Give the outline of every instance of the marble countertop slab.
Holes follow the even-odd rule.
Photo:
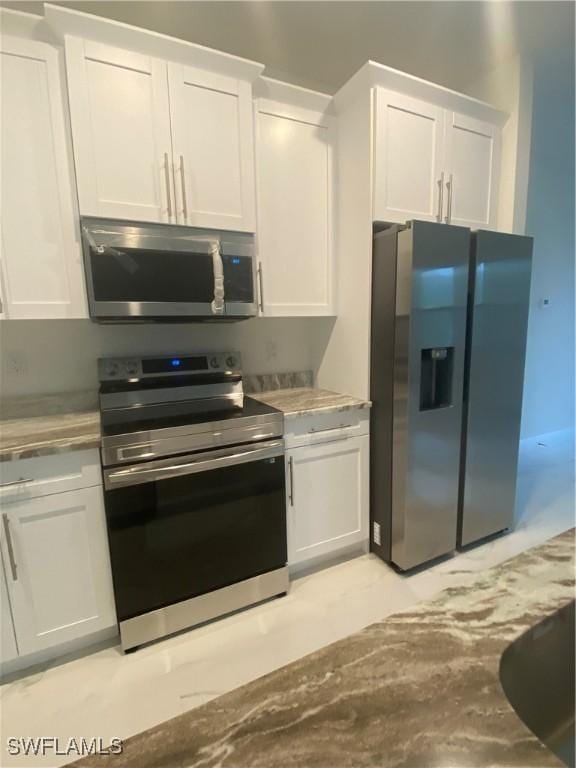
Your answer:
[[[354,397],[318,388],[304,387],[297,387],[250,394],[252,397],[283,412],[285,417],[291,417],[308,415],[318,413],[337,412],[355,409],[371,408],[371,402]]]
[[[44,397],[18,398],[13,401],[3,401],[1,408],[2,420],[0,420],[0,462],[41,456],[99,447],[101,439],[100,416],[97,409],[95,393],[71,393],[63,395],[51,395]]]
[[[363,630],[126,741],[122,755],[91,757],[73,764],[79,768],[274,768],[500,768],[545,768],[563,765],[519,719],[502,690],[499,678],[500,655],[511,642],[574,598],[574,529],[481,574],[469,585],[450,588],[437,597],[376,623]]]

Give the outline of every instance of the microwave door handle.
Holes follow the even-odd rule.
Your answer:
[[[157,481],[210,470],[228,467],[259,460],[281,456],[284,450],[283,441],[275,441],[262,448],[255,447],[245,450],[236,450],[222,455],[196,459],[180,463],[170,463],[166,466],[147,467],[140,465],[119,470],[108,471],[104,472],[105,487],[107,491],[116,487],[127,486]]]

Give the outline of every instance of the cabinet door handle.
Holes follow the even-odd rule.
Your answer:
[[[448,183],[446,181],[446,186],[448,193],[447,209],[447,213],[445,219],[445,223],[451,223],[452,209],[453,185],[453,174],[450,174]]]
[[[333,427],[317,429],[313,427],[307,431],[310,434],[318,434],[334,432],[339,432],[344,429],[349,429],[353,427],[353,424],[349,424],[341,423],[337,427]],[[345,435],[346,437],[349,435]]]
[[[181,185],[182,197],[183,205],[183,209],[184,223],[187,223],[187,215],[188,217],[187,209],[186,186],[185,180],[185,176],[184,159],[183,155],[180,155],[180,163]]]
[[[293,457],[289,457],[289,498],[290,506],[294,507],[294,489],[293,466]]]
[[[13,546],[10,529],[9,519],[7,513],[2,513],[3,524],[7,546],[12,579],[14,581],[18,581],[17,566],[15,559]]]
[[[168,217],[171,221],[173,215],[170,188],[170,174],[168,153],[164,153],[164,158],[165,162],[164,165],[165,179],[167,199],[167,211]]]
[[[260,298],[259,304],[260,310],[263,314],[264,310],[264,303],[263,274],[261,261],[258,265],[257,273],[258,273],[259,294]]]
[[[437,221],[442,222],[443,197],[444,185],[444,172],[441,172],[440,178],[437,182],[438,186],[438,204]]]

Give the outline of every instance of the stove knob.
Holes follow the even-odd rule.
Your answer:
[[[115,363],[111,363],[113,364],[109,364],[106,371],[108,376],[116,376],[118,373],[118,365]]]
[[[235,357],[231,356],[227,357],[226,362],[227,367],[231,368],[235,368],[236,364],[237,366],[237,361]]]
[[[133,361],[130,361],[126,363],[126,371],[127,375],[131,376],[135,376],[137,374],[138,370],[137,364]]]
[[[210,360],[210,367],[213,368],[218,368],[219,366],[219,362],[218,358],[214,357],[213,356]]]

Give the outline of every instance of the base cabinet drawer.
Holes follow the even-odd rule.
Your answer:
[[[290,449],[287,454],[287,495],[288,557],[289,565],[296,565],[318,557],[343,550],[367,540],[368,533],[369,453],[369,435],[356,436]]]
[[[98,486],[102,484],[100,457],[97,448],[60,454],[0,462],[0,502],[3,506],[15,502],[23,502],[33,498],[66,492],[91,486]]]
[[[9,604],[13,618],[17,649],[21,656],[65,643],[113,626],[116,622],[102,493],[100,485],[2,505],[2,532],[0,540]]]

